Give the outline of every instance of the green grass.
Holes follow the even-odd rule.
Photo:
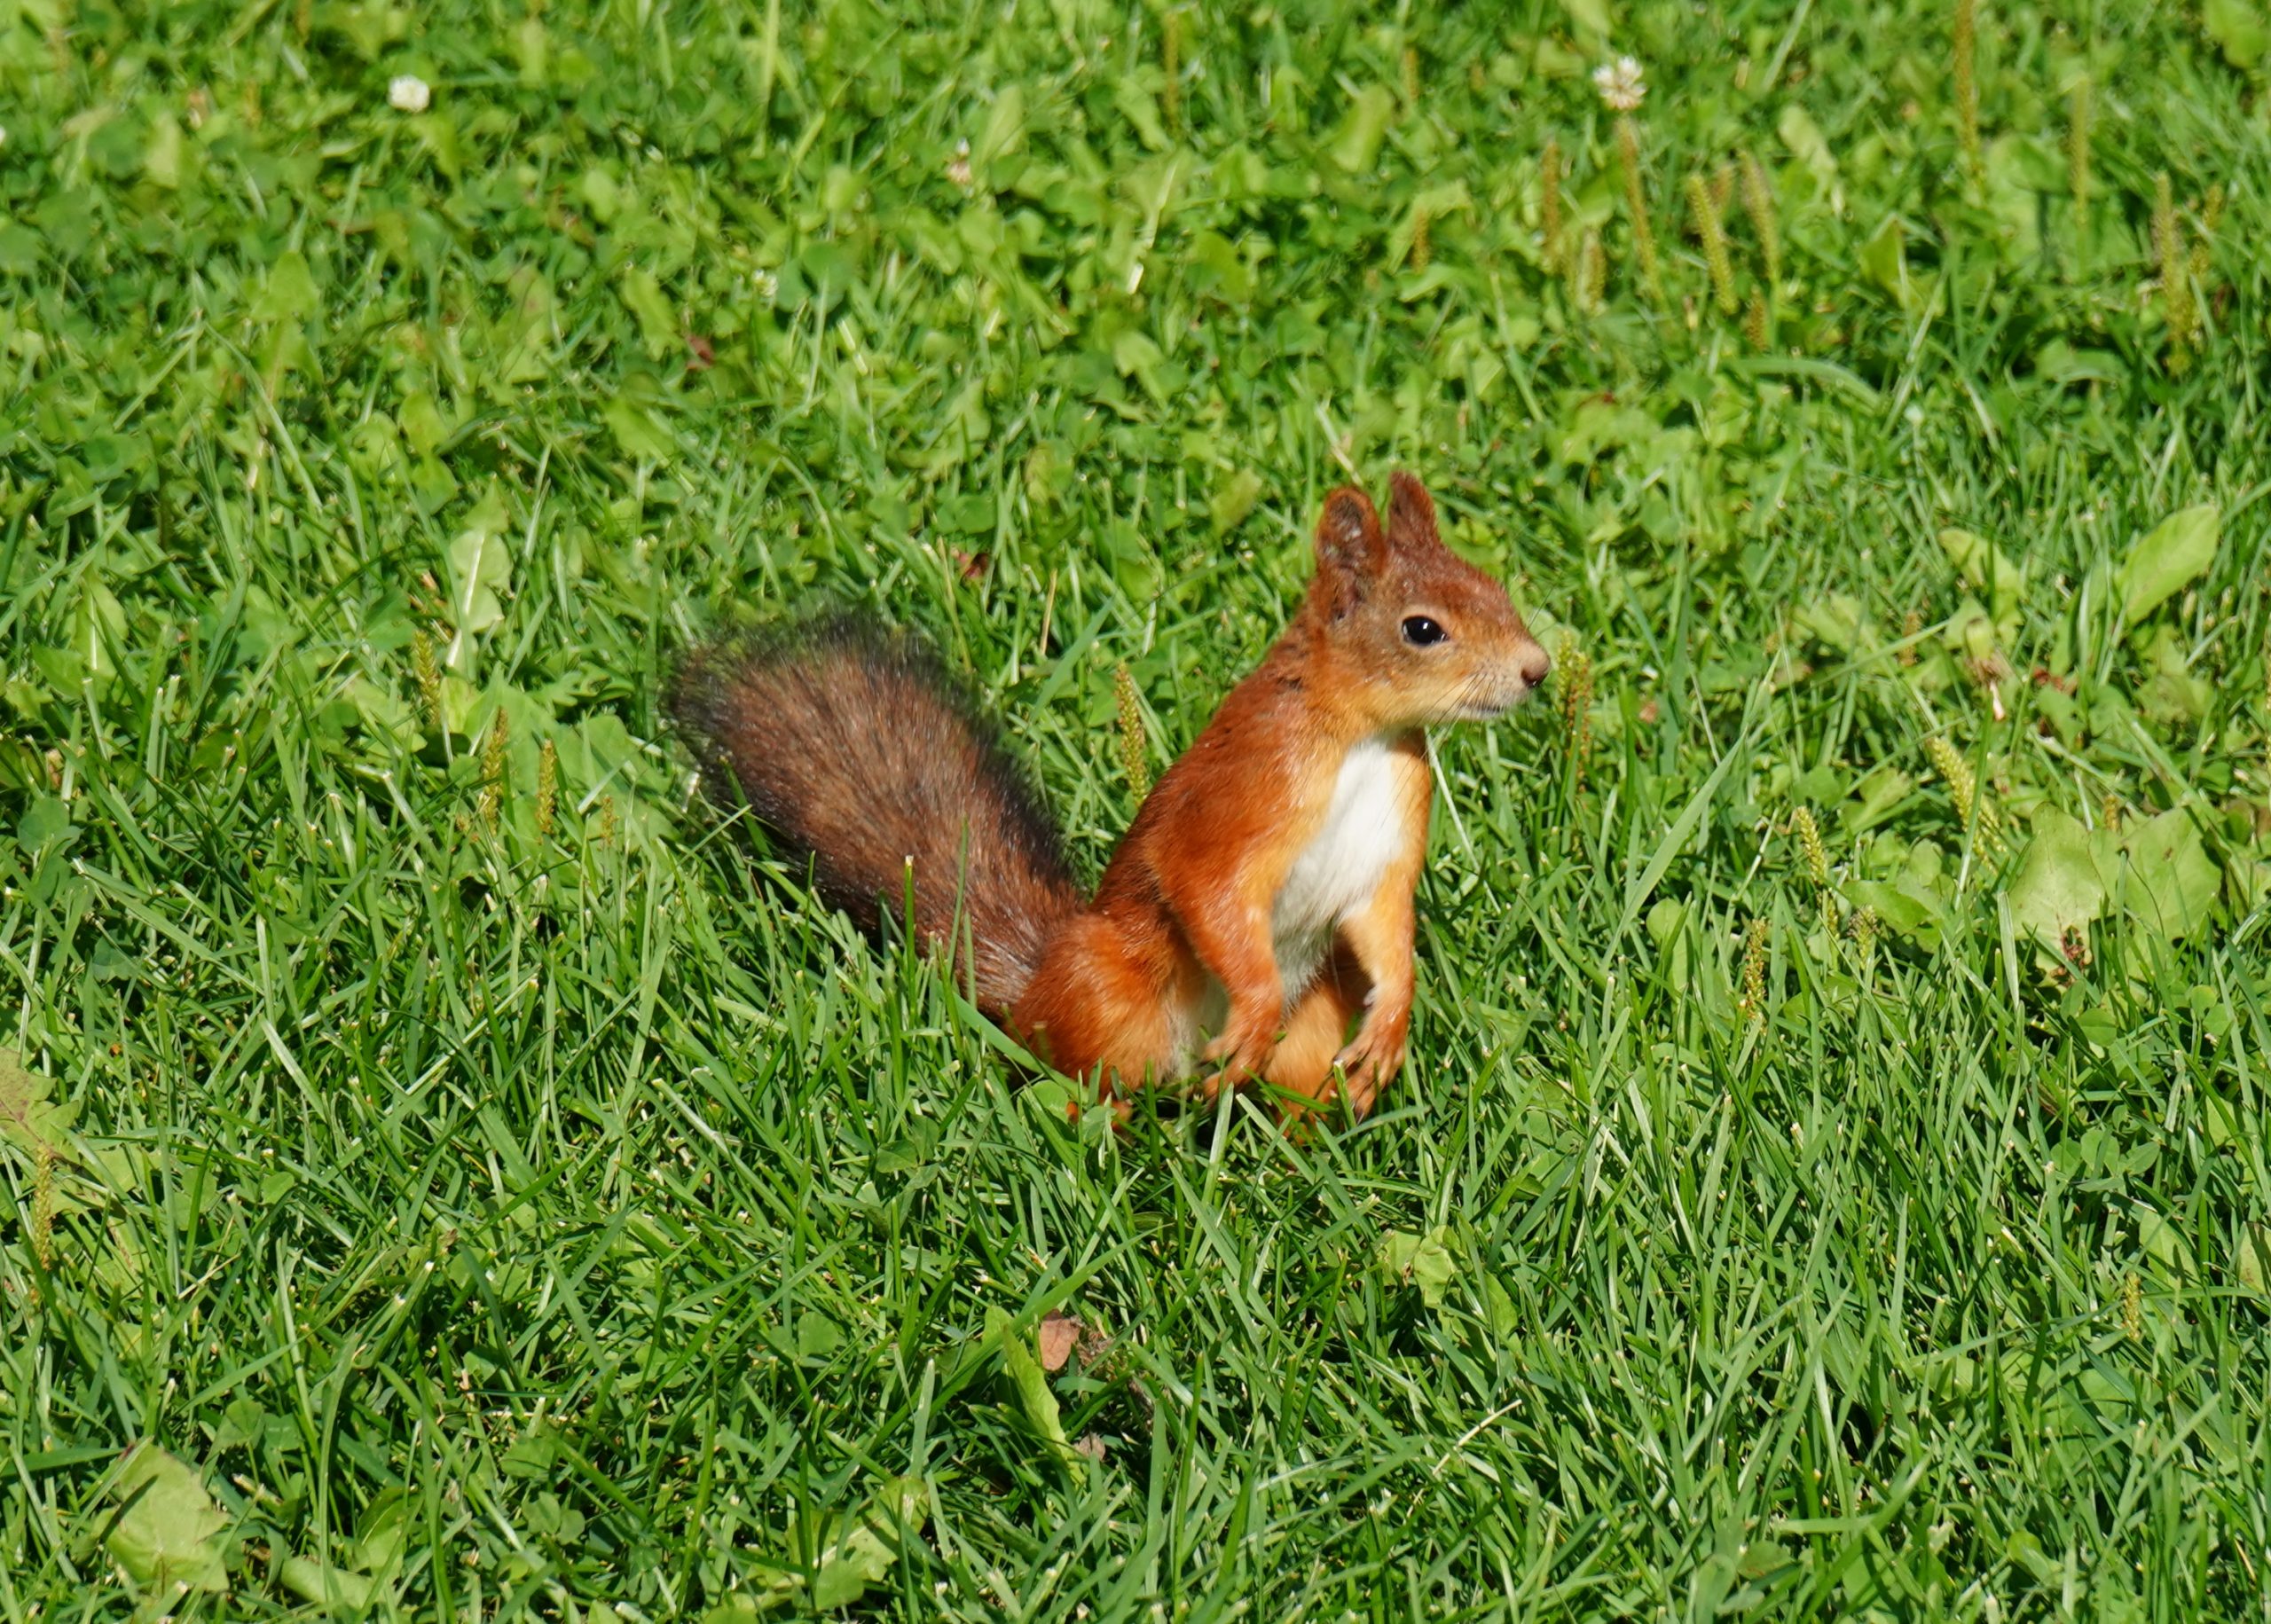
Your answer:
[[[1980,8],[1977,163],[1962,153],[1948,15],[1882,4],[1518,4],[1466,12],[1015,4],[953,24],[862,6],[185,4],[0,4],[0,1594],[6,1620],[310,1614],[727,1620],[843,1603],[889,1617],[2223,1617],[2271,1614],[2271,129],[2261,4]],[[1112,739],[1115,667],[1131,672],[1158,772],[1269,640],[1299,592],[1324,490],[1404,465],[1434,487],[1454,545],[1509,577],[1562,662],[1557,687],[1508,722],[1445,734],[1411,1067],[1363,1127],[1291,1145],[1247,1102],[1108,1132],[1031,1086],[935,970],[819,910],[743,827],[703,810],[656,705],[669,661],[703,629],[834,599],[926,631],[1004,718],[1092,870],[1133,810]],[[1769,177],[1782,275],[1764,354],[1717,307],[1681,189],[1748,151]],[[1637,128],[1665,294],[1646,297],[1593,64],[1629,51],[1650,70]],[[2197,335],[2172,333],[2151,213],[2165,171]],[[1740,304],[1757,287],[1763,247],[1737,185],[1725,205]],[[1565,268],[1544,263],[1542,153],[1564,153]],[[1032,1351],[1045,1314],[1077,1317],[1088,1351],[1050,1375]],[[2089,80],[2087,207],[2069,182],[2071,85]],[[1979,779],[1966,816],[1928,740]],[[431,84],[427,113],[388,106],[395,75]]]

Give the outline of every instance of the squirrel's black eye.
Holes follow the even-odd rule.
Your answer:
[[[1449,634],[1440,624],[1428,616],[1414,615],[1404,618],[1402,624],[1403,635],[1407,643],[1419,647],[1434,645],[1445,639]]]

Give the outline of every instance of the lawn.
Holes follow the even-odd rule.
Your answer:
[[[1015,0],[970,12],[840,4],[0,1],[0,1618],[750,1619],[838,1608],[888,1618],[2266,1618],[2271,1604],[2271,15],[2262,0],[2040,5],[1533,0],[1462,10]],[[672,663],[705,632],[832,603],[923,632],[1001,718],[1093,875],[1136,804],[1296,602],[1324,492],[1407,466],[1434,489],[1452,545],[1506,578],[1558,664],[1531,706],[1442,736],[1411,1063],[1370,1121],[1288,1141],[1254,1101],[1111,1123],[1013,1058],[935,967],[818,907],[790,861],[703,797],[659,704]]]

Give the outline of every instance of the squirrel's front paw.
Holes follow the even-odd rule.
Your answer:
[[[1343,1079],[1341,1091],[1352,1118],[1360,1120],[1374,1107],[1379,1093],[1399,1071],[1406,1056],[1408,1025],[1403,1020],[1364,1023],[1353,1040],[1336,1055],[1333,1065]]]
[[[1224,1086],[1235,1088],[1260,1077],[1274,1049],[1277,1033],[1269,1029],[1232,1030],[1216,1039],[1203,1053],[1211,1068],[1200,1084],[1200,1098],[1210,1102]]]

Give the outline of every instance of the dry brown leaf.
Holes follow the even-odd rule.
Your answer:
[[[1080,1337],[1081,1327],[1077,1318],[1053,1311],[1043,1318],[1038,1330],[1038,1352],[1043,1369],[1053,1373],[1064,1367]]]

